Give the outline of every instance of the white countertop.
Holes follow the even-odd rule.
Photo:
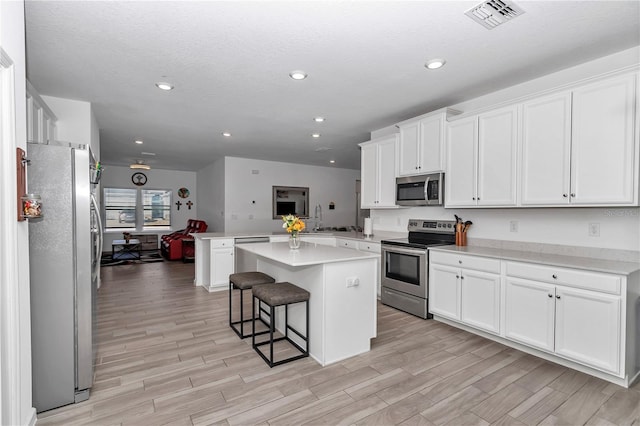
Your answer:
[[[345,248],[328,246],[319,244],[307,243],[303,241],[299,249],[293,250],[289,248],[288,242],[266,243],[252,243],[239,245],[235,248],[290,266],[305,266],[365,259],[373,258],[377,259],[381,256],[376,253],[360,251]]]
[[[600,272],[627,275],[640,270],[640,264],[636,262],[626,262],[585,257],[571,256],[525,251],[502,249],[479,246],[440,246],[428,248],[431,251],[436,251],[451,252],[493,258],[510,261],[519,261],[539,264]]]
[[[384,239],[391,239],[406,238],[408,233],[404,232],[378,231],[370,238],[365,238],[363,233],[354,231],[350,232],[334,231],[330,232],[303,232],[299,235],[303,237],[327,237],[351,239],[361,241],[368,241],[378,243]],[[252,237],[288,236],[287,232],[266,232],[252,231],[250,232],[220,232],[194,233],[190,234],[196,239],[204,239],[202,240]]]

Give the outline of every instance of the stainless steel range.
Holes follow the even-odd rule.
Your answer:
[[[381,300],[384,304],[426,319],[434,317],[428,312],[428,247],[455,244],[455,221],[437,221],[414,219],[410,219],[408,223],[408,239],[381,240]]]

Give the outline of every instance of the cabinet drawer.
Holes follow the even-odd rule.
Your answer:
[[[447,253],[435,251],[430,251],[429,257],[431,262],[446,265],[469,269],[494,273],[500,273],[500,260],[467,255],[463,255],[455,253]]]
[[[232,247],[234,246],[234,240],[232,239],[212,239],[211,242],[211,248],[215,248]]]
[[[562,285],[608,293],[619,295],[621,290],[621,278],[618,276],[593,272],[556,267],[543,266],[539,265],[513,262],[507,262],[506,271],[508,276],[516,277]]]
[[[354,240],[340,239],[336,239],[336,246],[339,247],[354,249],[358,250],[358,242]]]
[[[357,243],[358,247],[358,250],[376,253],[381,253],[381,245],[377,243],[365,242],[359,242]]]

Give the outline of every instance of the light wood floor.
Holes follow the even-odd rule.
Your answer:
[[[209,293],[192,285],[193,265],[178,262],[103,267],[103,285],[99,297],[99,358],[95,373],[95,385],[88,401],[39,414],[38,425],[98,424],[103,425],[207,425],[212,424],[311,425],[364,424],[440,425],[539,424],[640,425],[640,383],[628,390],[506,347],[432,320],[425,321],[382,305],[378,306],[378,334],[369,353],[323,368],[309,358],[270,369],[250,347],[250,339],[240,340],[227,326],[227,292]]]

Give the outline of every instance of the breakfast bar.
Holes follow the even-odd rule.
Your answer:
[[[254,259],[257,271],[263,272],[275,278],[277,282],[287,281],[310,292],[309,310],[310,332],[309,352],[312,357],[324,366],[370,350],[370,339],[376,336],[376,287],[378,254],[303,242],[299,249],[291,250],[286,242],[246,244],[237,246],[237,256]],[[305,315],[303,306],[291,306],[289,310],[289,323],[301,329],[305,326]],[[284,313],[276,317],[276,329],[284,322]]]

